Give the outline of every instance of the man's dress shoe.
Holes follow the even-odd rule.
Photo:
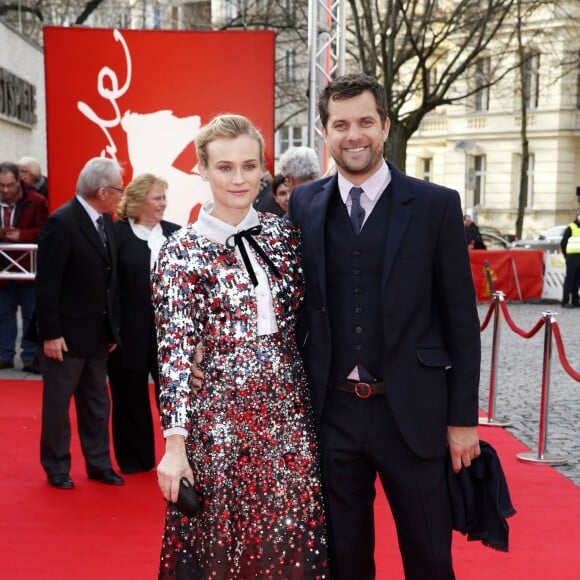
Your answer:
[[[124,485],[124,479],[119,476],[113,469],[108,469],[103,471],[91,473],[88,474],[88,478],[109,485],[115,485],[117,486]]]
[[[56,474],[48,476],[48,484],[53,487],[63,489],[74,489],[74,484],[72,480],[69,475],[65,473],[66,474]]]

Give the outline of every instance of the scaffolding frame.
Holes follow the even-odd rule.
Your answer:
[[[319,93],[332,79],[344,74],[345,54],[345,19],[344,0],[309,0],[308,31],[309,62],[308,113],[308,143],[317,153],[320,163],[322,174],[327,174],[329,169],[329,157],[326,144],[322,134],[320,119],[317,106]]]

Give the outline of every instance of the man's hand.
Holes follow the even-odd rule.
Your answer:
[[[11,242],[18,242],[20,238],[20,230],[17,228],[13,227],[9,227],[5,229],[4,237]]]
[[[461,469],[462,465],[469,468],[471,461],[479,456],[481,452],[476,427],[452,426],[447,426],[447,437],[450,455],[452,463],[453,471],[457,474]]]
[[[59,362],[63,362],[64,358],[64,352],[68,352],[68,348],[65,341],[64,337],[48,340],[43,341],[43,350],[46,357],[58,360]]]
[[[196,392],[196,390],[201,388],[204,374],[199,368],[199,367],[203,359],[204,352],[204,348],[202,343],[198,343],[196,347],[195,352],[194,363],[192,369],[192,374],[190,380],[190,385],[193,392]]]

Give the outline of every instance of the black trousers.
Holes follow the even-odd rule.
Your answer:
[[[377,474],[385,491],[395,522],[406,580],[450,580],[454,578],[451,553],[452,523],[445,474],[445,457],[427,460],[415,456],[402,438],[384,396],[361,399],[352,394],[331,390],[328,395],[320,431],[324,495],[326,501],[332,577],[337,580],[364,580],[375,578],[374,550],[375,545],[373,507]]]
[[[563,289],[563,293],[562,304],[566,304],[570,302],[575,305],[579,305],[580,301],[579,297],[580,277],[580,254],[569,254],[565,256],[566,264],[566,271]]]
[[[39,359],[43,382],[41,445],[41,463],[47,474],[52,475],[70,472],[71,463],[70,444],[71,436],[71,428],[69,412],[70,400],[74,396],[81,447],[85,460],[87,473],[95,473],[111,468],[109,445],[109,428],[110,400],[106,382],[107,344],[103,343],[98,352],[89,357],[77,357],[65,353],[63,362],[47,358],[41,350]]]
[[[116,458],[122,473],[133,473],[151,470],[155,465],[154,431],[148,384],[149,378],[149,370],[136,370],[119,367],[109,364],[108,371],[112,402],[112,422],[113,444]],[[156,394],[160,388],[157,373],[152,373],[156,387]]]

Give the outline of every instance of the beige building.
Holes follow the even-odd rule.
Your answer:
[[[462,195],[465,211],[475,215],[479,224],[497,227],[506,233],[514,233],[520,186],[520,171],[522,159],[520,77],[517,70],[512,70],[501,82],[478,93],[461,104],[439,109],[426,117],[410,141],[407,150],[407,172],[457,189]],[[555,225],[570,223],[580,205],[580,73],[578,62],[580,54],[580,23],[565,17],[558,19],[539,12],[527,22],[523,33],[529,59],[525,70],[527,131],[529,144],[529,167],[526,181],[527,198],[522,237],[532,237],[542,230]],[[464,83],[478,83],[490,69],[491,49],[489,58],[482,54],[475,77],[465,79]],[[505,56],[504,67],[515,66],[515,53]],[[576,2],[576,11],[580,18],[580,7]]]
[[[37,158],[43,171],[46,172],[46,146],[44,68],[43,54],[40,48],[26,39],[14,29],[0,19],[0,161],[16,161],[23,156],[31,156]]]

